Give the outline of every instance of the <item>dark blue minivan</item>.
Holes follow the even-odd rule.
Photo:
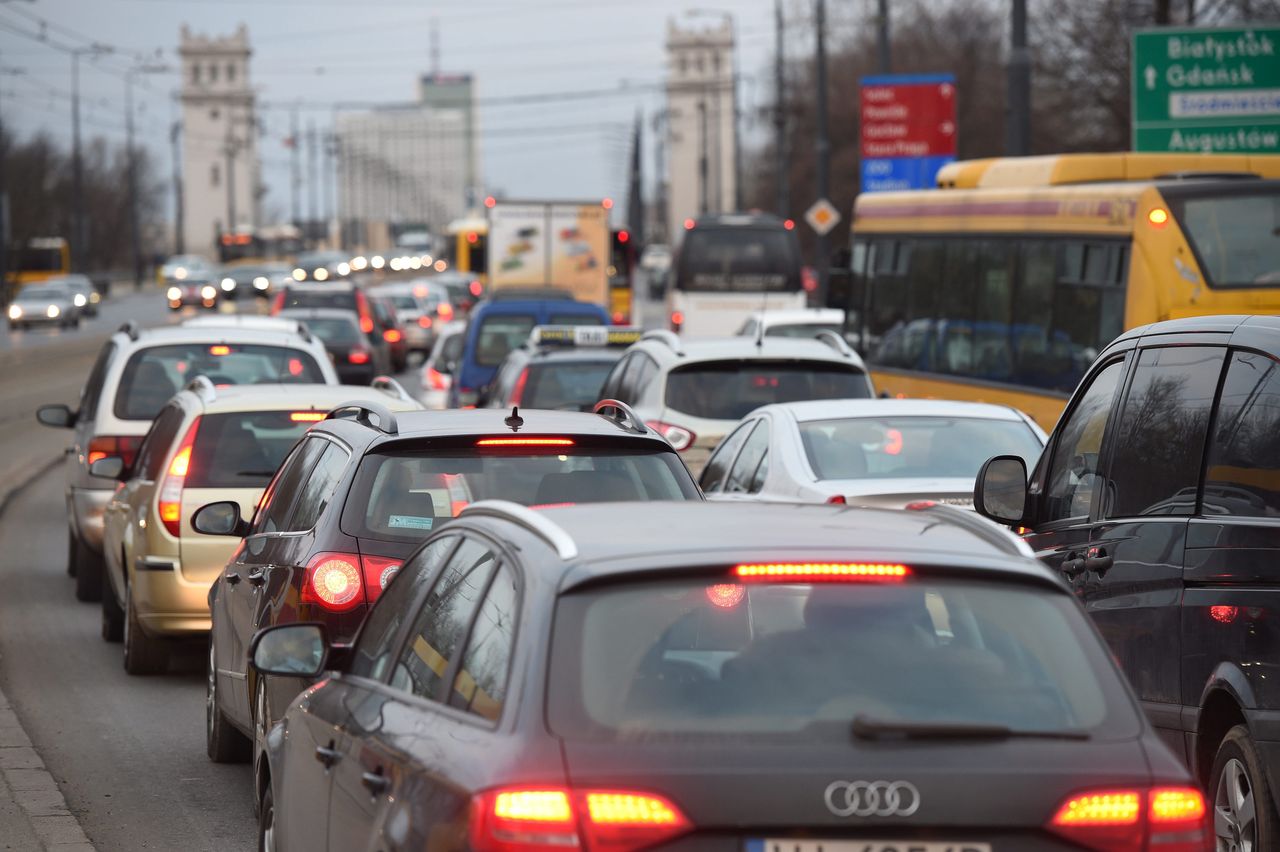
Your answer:
[[[477,405],[482,390],[493,380],[498,366],[509,352],[525,343],[534,327],[541,325],[609,325],[608,313],[600,305],[576,301],[565,291],[550,290],[546,291],[514,291],[509,293],[497,292],[475,307],[470,314],[461,361],[450,392],[450,407]]]

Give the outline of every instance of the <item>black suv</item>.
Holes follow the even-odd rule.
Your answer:
[[[1211,316],[1152,324],[1124,334],[1103,351],[1075,393],[1028,482],[1022,459],[1005,456],[990,460],[979,474],[974,505],[989,518],[1027,528],[1027,539],[1041,558],[1065,576],[1109,643],[1157,729],[1192,768],[1215,801],[1219,848],[1274,849],[1278,847],[1276,797],[1280,782],[1280,689],[1275,666],[1280,657],[1280,406],[1280,317]]]
[[[481,410],[394,414],[380,405],[362,402],[336,409],[292,450],[267,488],[251,522],[241,519],[237,502],[210,503],[197,511],[192,524],[201,533],[243,536],[244,540],[211,588],[209,598],[212,622],[208,686],[208,753],[216,762],[246,758],[245,734],[254,736],[260,753],[267,726],[307,683],[296,678],[259,678],[247,669],[246,648],[261,627],[296,621],[324,623],[335,641],[351,641],[367,610],[416,545],[472,502],[494,498],[533,506],[641,500],[701,500],[701,492],[676,452],[622,404],[607,400],[597,405],[597,413]]]

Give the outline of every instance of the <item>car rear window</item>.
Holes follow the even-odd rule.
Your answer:
[[[609,585],[567,594],[558,604],[550,657],[549,721],[553,731],[566,739],[638,740],[668,736],[687,739],[771,735],[848,741],[854,717],[904,723],[1001,725],[1017,731],[1083,731],[1106,737],[1135,736],[1139,729],[1137,714],[1105,653],[1072,600],[1064,594],[975,580],[943,579],[900,582],[735,585],[707,577]]]
[[[513,350],[526,342],[536,322],[535,317],[531,314],[489,314],[482,319],[477,335],[475,362],[482,366],[497,366]]]
[[[299,317],[325,344],[342,345],[350,345],[363,342],[363,336],[354,320],[342,318]]]
[[[345,505],[342,524],[347,533],[362,537],[399,540],[422,538],[444,521],[458,514],[469,503],[487,499],[502,499],[526,505],[556,505],[621,501],[698,499],[698,492],[687,471],[674,452],[583,446],[529,450],[521,447],[475,448],[475,439],[468,439],[469,447],[434,451],[408,451],[368,455],[361,461],[352,492]]]
[[[841,322],[834,322],[830,323],[809,323],[777,324],[768,326],[765,332],[765,336],[772,337],[811,339],[815,337],[819,332],[824,330],[831,331],[839,335],[843,335],[843,327]]]
[[[853,367],[825,361],[791,361],[779,362],[751,359],[716,362],[704,362],[671,370],[667,379],[665,403],[667,407],[694,417],[724,420],[739,420],[758,407],[768,404],[807,400],[867,398],[871,395],[866,374]]]
[[[704,228],[687,231],[679,257],[679,289],[689,291],[722,292],[782,292],[800,289],[800,260],[793,235],[783,229],[745,228]]]
[[[282,308],[331,308],[353,310],[357,310],[357,302],[354,290],[341,289],[335,290],[288,288],[286,294]]]
[[[605,380],[618,358],[595,361],[576,361],[552,362],[530,365],[520,404],[525,408],[587,410],[600,399],[600,392]]]
[[[241,412],[204,415],[198,427],[185,484],[189,488],[265,488],[288,452],[315,421],[308,418],[314,412],[303,412],[308,417],[299,419],[292,410],[266,412]]]
[[[798,424],[803,446],[815,474],[822,480],[874,478],[958,477],[973,480],[984,462],[996,455],[1015,454],[1023,458],[1029,470],[1034,467],[1043,446],[1030,427],[1020,421],[912,416],[908,417],[866,417],[803,422]]]
[[[307,352],[289,347],[253,344],[193,343],[146,347],[131,355],[123,370],[113,408],[115,416],[127,420],[152,420],[166,401],[197,376],[204,375],[216,385],[234,385],[292,383],[325,383],[325,378],[314,358]]]

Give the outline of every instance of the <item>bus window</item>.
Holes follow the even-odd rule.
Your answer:
[[[801,288],[800,264],[791,234],[783,229],[743,228],[699,228],[687,232],[680,254],[678,289],[696,292],[790,292]]]
[[[1280,281],[1280,193],[1273,186],[1267,190],[1227,195],[1188,198],[1173,206],[1175,215],[1195,252],[1207,283],[1215,287],[1276,286]]]

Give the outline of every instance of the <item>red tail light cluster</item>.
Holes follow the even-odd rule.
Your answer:
[[[683,451],[692,446],[696,439],[695,433],[682,427],[657,420],[645,423],[664,438],[678,451]]]
[[[501,788],[483,792],[473,799],[470,832],[470,846],[478,852],[532,852],[538,850],[607,850],[611,852],[629,852],[662,843],[687,832],[691,827],[689,821],[673,803],[659,795],[627,790],[577,790],[550,787],[546,788]]]
[[[371,310],[368,299],[362,291],[356,290],[355,296],[357,311],[361,330],[366,334],[372,333],[374,329],[374,323]]]
[[[518,377],[508,402],[511,405],[517,405],[521,402],[529,377],[529,368],[525,367]]]
[[[417,322],[420,327],[424,329],[428,329],[432,327],[433,321],[430,316],[423,315],[418,318]]]
[[[449,389],[449,379],[439,371],[434,368],[429,368],[426,372],[424,378],[424,388],[439,391],[444,391]]]
[[[672,331],[676,332],[680,332],[685,320],[684,314],[679,311],[673,311],[670,316],[670,326]]]
[[[337,552],[323,552],[315,555],[307,565],[305,582],[302,589],[301,602],[315,604],[330,612],[346,612],[363,603],[373,604],[402,565],[402,560],[390,558]]]
[[[181,529],[181,506],[182,492],[186,478],[190,471],[192,450],[199,427],[201,418],[197,417],[192,423],[171,460],[158,493],[157,506],[159,516],[164,527],[171,536],[179,537]]]
[[[1159,787],[1150,790],[1110,789],[1083,791],[1073,795],[1063,802],[1049,824],[1049,830],[1073,842],[1101,852],[1204,852],[1213,848],[1213,837],[1204,795],[1193,787]]]
[[[361,365],[369,363],[371,354],[367,349],[360,347],[353,347],[348,353],[348,362],[355,365]]]
[[[275,294],[272,300],[270,308],[270,315],[277,315],[285,306],[285,291],[281,290]]]
[[[91,439],[88,445],[87,463],[91,464],[103,458],[116,456],[122,459],[126,468],[131,467],[136,458],[137,452],[141,445],[144,436],[100,436]]]
[[[879,563],[760,563],[756,564],[739,564],[732,570],[737,579],[744,582],[846,582],[869,581],[887,582],[900,581],[911,574],[910,568],[901,564]]]

